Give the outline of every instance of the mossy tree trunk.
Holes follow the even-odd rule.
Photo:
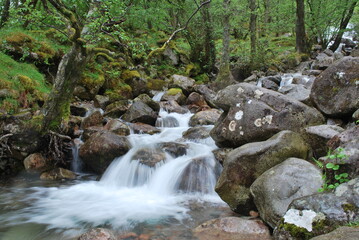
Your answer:
[[[5,0],[2,7],[3,10],[1,11],[0,28],[1,28],[5,25],[8,20],[10,16],[10,0]]]
[[[257,12],[256,14],[257,7],[256,0],[249,0],[250,18],[250,23],[249,21],[250,29],[250,37],[251,55],[252,62],[255,57],[257,50]]]
[[[297,15],[296,22],[296,51],[299,53],[307,53],[309,49],[307,45],[306,35],[305,26],[305,7],[304,0],[296,0],[296,17]]]
[[[223,3],[224,14],[223,17],[223,44],[221,60],[220,65],[219,72],[217,76],[216,81],[221,83],[221,89],[223,86],[223,88],[233,83],[234,83],[234,79],[231,73],[230,68],[230,14],[230,0],[224,0]]]

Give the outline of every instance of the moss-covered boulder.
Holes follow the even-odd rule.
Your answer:
[[[255,206],[250,191],[250,187],[255,180],[264,172],[291,157],[295,157],[303,159],[308,159],[310,148],[297,132],[286,131],[282,131],[266,141],[261,142],[249,143],[235,149],[228,154],[224,162],[224,167],[216,186],[216,191],[221,198],[236,212],[243,214],[248,215],[250,210],[254,210]]]
[[[173,100],[177,102],[178,104],[183,105],[184,105],[186,100],[186,96],[183,93],[182,89],[178,88],[172,88],[168,90],[167,90],[163,96],[162,96],[161,100],[164,101],[169,101]]]

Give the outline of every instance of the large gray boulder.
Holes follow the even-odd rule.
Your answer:
[[[334,192],[317,193],[317,194],[307,196],[294,200],[290,205],[288,210],[281,221],[276,228],[274,234],[277,239],[303,239],[303,236],[312,237],[323,234],[335,229],[338,226],[347,224],[350,222],[355,222],[359,221],[359,177],[337,187]]]
[[[254,182],[251,186],[250,189],[252,196],[262,219],[273,228],[277,225],[278,222],[285,213],[289,205],[294,199],[309,195],[316,193],[323,183],[321,170],[312,164],[305,160],[294,158],[289,158],[280,164],[266,171],[258,178]]]
[[[242,83],[229,86],[218,93],[214,102],[225,111],[221,116],[219,120],[211,132],[211,136],[219,147],[237,147],[249,142],[260,141],[266,140],[275,134],[283,130],[289,130],[299,132],[305,127],[324,123],[324,118],[319,111],[291,98],[276,92],[246,83]]]
[[[174,74],[176,75],[172,75],[170,81],[170,87],[173,88],[178,88],[182,89],[182,90],[185,94],[191,92],[193,88],[194,83],[195,85],[195,80],[191,78],[184,76]]]
[[[266,141],[246,144],[229,152],[224,162],[224,168],[217,182],[216,191],[219,195],[235,212],[248,215],[249,211],[255,209],[254,203],[250,193],[250,187],[255,180],[264,172],[291,157],[307,159],[310,148],[297,132],[286,131],[282,131]]]
[[[218,120],[219,119],[222,112],[220,110],[214,109],[211,109],[207,110],[198,112],[191,117],[189,123],[190,126],[209,125],[214,125]]]
[[[123,155],[128,152],[131,146],[129,142],[126,137],[117,135],[117,134],[109,132],[98,132],[91,135],[89,139],[80,147],[79,155],[82,160],[85,164],[87,166],[96,173],[100,174],[104,172],[109,165],[115,158]]]
[[[131,123],[138,122],[149,124],[154,126],[158,115],[157,114],[153,109],[143,102],[141,101],[135,101],[126,112],[122,117],[123,120]]]
[[[223,218],[213,219],[203,223],[199,226],[193,230],[194,235],[200,240],[268,240],[272,239],[270,232],[267,226],[260,220],[251,220],[243,218],[235,217],[225,217]]]
[[[321,75],[316,78],[313,85],[310,97],[317,108],[325,114],[332,117],[338,117],[349,116],[355,112],[359,107],[359,58],[346,57],[332,65],[327,69],[321,73]]]

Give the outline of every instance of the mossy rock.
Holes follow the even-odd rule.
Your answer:
[[[187,76],[192,77],[198,75],[200,70],[199,66],[195,64],[191,63],[186,65],[186,69],[185,72]]]
[[[123,71],[121,75],[121,80],[122,78],[125,82],[130,81],[134,79],[138,79],[142,77],[141,76],[139,72],[135,70],[126,70],[124,71]]]
[[[159,91],[163,90],[166,85],[166,82],[164,80],[156,79],[150,79],[148,80],[146,85],[149,90],[155,90]]]
[[[209,78],[207,74],[203,73],[203,74],[196,76],[193,78],[195,79],[197,84],[201,84],[208,83],[210,79]]]
[[[112,102],[120,100],[132,99],[133,98],[132,89],[128,84],[119,83],[115,88],[110,90],[106,90],[105,95],[109,97],[110,98],[110,102]]]

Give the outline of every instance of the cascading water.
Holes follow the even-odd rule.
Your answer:
[[[161,127],[161,133],[155,135],[139,134],[133,134],[128,136],[133,148],[125,155],[115,159],[99,181],[80,182],[71,186],[49,187],[34,187],[29,190],[30,194],[25,194],[24,207],[15,211],[6,212],[0,216],[0,223],[8,227],[16,224],[36,224],[58,231],[62,231],[61,239],[67,239],[63,236],[74,237],[87,228],[99,226],[110,226],[115,229],[130,230],[141,224],[149,224],[173,222],[177,224],[190,218],[191,203],[196,202],[214,204],[223,207],[223,202],[214,191],[214,187],[221,168],[211,152],[217,147],[212,139],[190,141],[182,139],[182,133],[189,128],[188,123],[192,113],[182,114],[170,113],[160,110]],[[166,151],[166,147],[169,143],[177,147],[178,152]],[[0,233],[0,239],[11,239]],[[170,124],[164,119],[171,119]],[[53,239],[46,235],[48,239]]]

